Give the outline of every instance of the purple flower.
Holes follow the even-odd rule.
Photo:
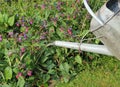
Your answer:
[[[0,38],[0,42],[2,42],[2,38]]]
[[[27,27],[26,26],[25,32],[28,33],[29,28]]]
[[[69,35],[72,35],[72,28],[69,28],[67,31]]]
[[[28,72],[27,70],[27,75],[30,76],[32,76],[32,71],[30,69]]]
[[[0,42],[2,42],[2,35],[0,35]]]
[[[24,32],[24,38],[27,39],[27,36]]]
[[[25,26],[24,22],[20,25],[24,27]]]
[[[20,36],[18,39],[18,42],[22,42],[22,38]]]
[[[32,21],[31,19],[29,23],[32,25],[33,23],[33,19]]]
[[[17,80],[21,75],[22,77],[22,73],[20,71],[16,76]]]
[[[42,7],[40,8],[44,10],[46,6],[44,5],[46,4],[42,4],[41,6]]]
[[[16,26],[19,27],[20,26],[19,22],[16,22]]]
[[[61,6],[57,6],[57,8],[56,6],[57,10],[61,10]]]
[[[58,2],[57,5],[56,9],[57,8],[59,11],[61,8],[61,6],[62,2]]]
[[[40,35],[40,39],[43,40],[46,38],[43,34],[41,37]]]
[[[10,32],[7,34],[11,37],[13,37],[13,32]]]
[[[21,49],[22,54],[23,53],[25,52],[25,48],[23,46]]]
[[[63,3],[59,1],[58,1],[57,5],[61,5]]]
[[[25,22],[24,18],[23,20],[22,18],[21,22]]]
[[[76,17],[76,15],[73,15],[73,19],[77,18]]]
[[[70,30],[72,30],[71,26],[69,29]]]

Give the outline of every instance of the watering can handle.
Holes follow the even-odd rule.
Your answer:
[[[104,24],[94,13],[89,6],[87,2],[87,0],[83,0],[85,6],[87,10],[93,18],[97,21],[103,26]]]

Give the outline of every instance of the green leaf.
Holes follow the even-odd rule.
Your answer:
[[[50,12],[51,11],[47,10],[45,12],[45,19],[47,20],[50,14]]]
[[[10,80],[12,77],[12,68],[8,66],[8,67],[5,68],[4,72],[5,78],[6,80]]]
[[[75,58],[75,61],[80,64],[82,64],[82,59],[78,54]]]
[[[64,69],[67,71],[65,72],[69,72],[70,67],[68,63],[66,63],[68,62],[64,63]]]
[[[14,69],[13,67],[13,72],[16,73],[20,72],[19,71],[19,70],[16,66]]]
[[[45,63],[48,59],[50,57],[45,57],[41,58],[41,63]]]
[[[21,76],[18,78],[17,87],[24,87],[25,83],[25,81],[23,77]]]
[[[13,17],[12,15],[10,18],[9,16],[8,23],[10,26],[13,26],[15,19],[14,15]]]
[[[49,69],[48,74],[53,74],[53,75],[57,72],[53,69]]]
[[[25,27],[21,27],[20,30],[22,32],[26,31],[25,30]]]
[[[8,21],[8,14],[3,14],[4,22],[7,23]]]
[[[64,77],[63,79],[66,84],[69,80],[67,77]]]
[[[95,41],[96,44],[99,44],[100,42],[99,38],[98,40],[97,38]]]
[[[2,24],[4,20],[3,21],[3,16],[0,12],[0,24]]]
[[[45,74],[44,76],[43,74],[43,82],[45,83],[50,79],[50,75],[49,74]]]
[[[4,85],[0,85],[0,87],[11,87],[7,84],[2,84]]]
[[[65,74],[69,73],[70,66],[69,65],[66,61],[65,63],[64,63],[60,65],[60,69],[61,71],[67,73]]]

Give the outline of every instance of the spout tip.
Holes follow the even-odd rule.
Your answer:
[[[55,43],[53,42],[48,44],[47,43],[47,47],[55,45]]]

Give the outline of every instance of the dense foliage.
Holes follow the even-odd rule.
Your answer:
[[[65,0],[13,0],[2,0],[0,3],[0,50],[0,82],[1,86],[6,87],[33,87],[37,86],[37,87],[41,86],[44,87],[41,85],[47,86],[51,84],[54,84],[56,80],[61,80],[59,81],[67,82],[80,72],[80,71],[84,69],[84,64],[86,64],[85,60],[92,60],[93,57],[99,55],[92,55],[88,53],[87,54],[82,52],[64,48],[60,48],[53,46],[48,47],[47,45],[51,42],[58,40],[70,41],[79,42],[83,35],[88,31],[89,27],[88,23],[89,23],[91,17],[90,16],[87,12],[83,5],[82,0],[73,0],[69,1]],[[82,58],[84,58],[83,64],[82,62]],[[93,1],[95,0],[91,0],[91,4]],[[90,38],[93,35],[89,35]],[[97,5],[99,4],[95,3],[97,7]]]

